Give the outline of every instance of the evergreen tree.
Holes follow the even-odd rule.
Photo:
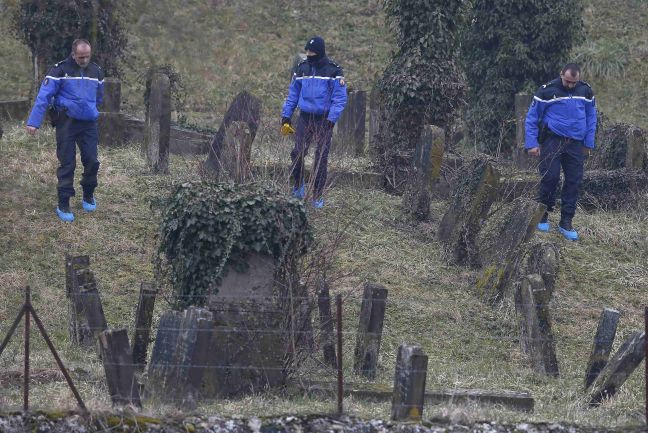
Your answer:
[[[561,67],[567,60],[572,47],[580,42],[583,32],[581,0],[474,0],[469,23],[462,46],[465,71],[469,87],[466,115],[467,128],[479,149],[494,154],[500,151],[508,152],[512,149],[514,141],[514,94],[524,90],[533,92],[540,85],[558,76]]]
[[[381,133],[377,149],[372,150],[377,164],[390,181],[392,188],[398,188],[403,180],[399,173],[409,165],[410,157],[420,136],[424,124],[429,123],[443,126],[456,108],[463,89],[463,82],[458,62],[458,42],[465,1],[461,0],[385,0],[385,9],[389,22],[396,31],[398,38],[398,48],[377,86],[386,111],[386,118],[382,120]]]

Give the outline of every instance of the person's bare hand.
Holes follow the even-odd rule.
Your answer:
[[[36,135],[38,128],[36,128],[32,126],[26,126],[26,131],[29,135],[34,136]]]
[[[540,151],[539,147],[536,147],[528,149],[528,155],[536,157],[540,155]]]

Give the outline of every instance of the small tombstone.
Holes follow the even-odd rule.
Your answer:
[[[625,124],[614,124],[607,127],[604,125],[599,127],[596,141],[597,147],[591,158],[587,162],[588,168],[606,170],[615,170],[623,168],[630,170],[642,170],[648,167],[648,132],[636,126]]]
[[[380,133],[380,127],[383,123],[383,119],[386,111],[382,104],[379,91],[375,86],[370,92],[369,101],[369,131],[368,137],[369,151],[370,155],[374,155],[379,147]]]
[[[626,168],[636,170],[645,170],[648,166],[648,133],[640,128],[635,127],[633,128],[629,128],[626,133],[627,137],[627,146],[625,166]]]
[[[417,144],[413,159],[413,167],[412,180],[409,182],[407,190],[403,198],[403,202],[405,207],[409,213],[419,220],[425,220],[429,215],[430,205],[432,193],[440,179],[445,143],[445,135],[444,130],[432,125],[426,125],[423,129],[421,136]]]
[[[549,309],[550,293],[545,287],[541,276],[537,274],[527,275],[522,281],[515,298],[515,304],[520,326],[520,340],[522,351],[529,355],[533,370],[538,373],[546,374],[557,378],[559,374],[558,364],[555,351],[555,345],[551,325]]]
[[[418,422],[422,419],[425,392],[428,358],[423,352],[420,346],[401,344],[398,350],[395,372],[392,404],[391,419],[395,421],[413,421]]]
[[[615,337],[620,314],[618,311],[606,307],[601,314],[593,344],[591,353],[586,371],[585,380],[585,389],[588,389],[606,365],[610,355]]]
[[[158,291],[150,284],[142,282],[140,290],[139,299],[135,315],[135,330],[133,340],[133,361],[137,366],[138,369],[143,369],[146,363],[147,351],[150,335],[155,299]]]
[[[451,254],[453,261],[458,265],[469,264],[475,267],[479,266],[479,256],[476,241],[483,222],[487,219],[489,210],[498,193],[500,173],[487,156],[478,156],[463,166],[453,193],[452,201],[440,224],[437,236]]]
[[[638,203],[638,196],[648,191],[648,172],[623,168],[615,170],[589,170],[584,173],[582,187],[581,186],[582,195],[578,202],[583,208],[590,210],[611,210],[626,209]]]
[[[125,143],[126,129],[126,121],[125,117],[122,113],[110,112],[100,112],[98,122],[99,144],[106,147],[116,147],[121,146]]]
[[[232,122],[246,122],[249,130],[249,138],[250,144],[254,140],[260,123],[261,107],[261,102],[259,99],[247,92],[241,92],[235,97],[227,111],[217,133],[214,137],[209,150],[207,159],[203,166],[204,173],[213,176],[219,176],[221,153],[223,152],[227,130]]]
[[[217,158],[218,170],[218,177],[221,181],[226,180],[231,180],[237,183],[243,183],[251,177],[251,172],[250,165],[252,138],[250,128],[246,122],[238,121],[233,121],[226,129],[225,139],[219,157]]]
[[[166,74],[158,72],[152,75],[149,96],[147,103],[145,126],[144,149],[149,167],[153,173],[157,173],[168,174],[169,170],[168,161],[170,137],[171,110],[170,79]]]
[[[161,315],[159,322],[158,329],[148,368],[147,396],[152,396],[164,390],[164,386],[172,370],[172,362],[176,347],[179,334],[182,317],[181,313],[177,311],[167,311]]]
[[[358,90],[349,90],[347,103],[336,125],[336,132],[333,141],[332,147],[336,152],[348,154],[356,156],[363,156],[365,153],[365,131],[366,115],[367,95],[366,91]]]
[[[492,214],[479,234],[478,243],[481,264],[483,269],[477,281],[477,288],[482,297],[489,301],[499,300],[508,295],[508,291],[515,277],[516,262],[522,254],[524,244],[528,242],[532,237],[540,220],[546,209],[545,205],[529,199],[518,199],[510,203],[504,204],[502,208]]]
[[[516,147],[514,153],[514,160],[518,168],[527,169],[534,165],[533,158],[527,155],[525,149],[525,127],[527,112],[533,100],[533,95],[524,93],[517,93],[514,98],[516,123]]]
[[[381,285],[365,283],[362,300],[356,344],[354,355],[354,371],[370,379],[375,378],[381,341],[388,290]]]
[[[549,290],[550,296],[553,294],[556,280],[559,269],[560,248],[558,244],[552,242],[540,241],[532,241],[525,245],[524,252],[520,254],[522,258],[521,262],[518,267],[516,274],[519,278],[526,275],[533,274],[539,274],[542,278],[546,289]]]
[[[605,399],[610,398],[615,395],[628,378],[645,358],[645,353],[646,337],[645,332],[635,332],[627,338],[619,349],[613,356],[598,376],[592,385],[590,396],[590,406],[598,405]]]
[[[331,307],[329,287],[327,281],[322,277],[317,280],[318,304],[320,323],[320,339],[323,352],[324,362],[335,369],[337,366],[337,361],[335,349],[335,345],[333,320],[331,312]]]
[[[120,329],[116,330],[108,330],[101,332],[98,336],[107,384],[113,405],[126,405],[130,404],[141,407],[139,391],[139,386],[135,378],[135,371],[126,329]]]

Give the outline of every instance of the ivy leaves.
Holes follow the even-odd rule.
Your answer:
[[[169,198],[160,224],[157,265],[158,271],[173,286],[175,293],[175,306],[180,309],[192,305],[204,305],[207,295],[216,293],[224,272],[229,267],[239,270],[245,269],[248,253],[255,252],[270,255],[280,264],[305,254],[312,241],[312,233],[302,204],[266,186],[255,184],[241,185],[207,182],[188,182],[177,186]]]

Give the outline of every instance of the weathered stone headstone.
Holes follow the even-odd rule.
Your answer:
[[[590,396],[590,405],[598,405],[605,399],[610,398],[615,395],[627,379],[645,358],[645,352],[646,336],[644,332],[635,332],[627,338],[619,349],[613,356],[602,371],[592,385]]]
[[[520,326],[520,340],[522,351],[529,355],[532,367],[535,372],[555,377],[559,376],[559,370],[556,356],[554,339],[551,327],[551,320],[549,310],[550,292],[545,288],[541,275],[533,274],[525,277],[521,283],[515,297],[515,304]]]
[[[478,246],[481,264],[483,269],[477,280],[478,291],[484,299],[491,302],[498,300],[513,294],[508,291],[515,278],[516,262],[522,255],[523,245],[531,239],[542,216],[546,210],[546,206],[530,199],[519,199],[504,205],[490,216],[485,226],[481,231],[478,238]]]
[[[589,170],[584,173],[581,189],[581,197],[578,202],[581,206],[588,210],[611,210],[626,209],[638,203],[637,198],[648,190],[648,172],[623,168],[614,170]]]
[[[625,167],[629,169],[640,170],[645,170],[648,166],[648,133],[640,128],[635,127],[627,129],[627,146]]]
[[[406,192],[403,198],[403,203],[408,212],[418,220],[425,220],[429,215],[432,193],[440,177],[445,144],[445,135],[444,130],[432,125],[426,125],[423,129],[421,136],[417,144],[413,159],[411,180],[408,184]]]
[[[375,378],[381,341],[388,290],[383,286],[375,284],[365,283],[364,287],[363,296],[359,318],[359,323],[354,354],[354,371],[370,379]]]
[[[171,111],[170,80],[166,74],[158,72],[154,74],[151,80],[150,90],[147,105],[145,125],[144,150],[149,167],[153,173],[157,173],[168,174],[169,170],[168,159],[169,154]]]
[[[247,92],[241,92],[233,100],[225,115],[217,133],[214,137],[209,150],[207,159],[204,164],[203,168],[206,174],[212,176],[218,176],[220,168],[219,161],[224,148],[226,132],[232,122],[246,122],[249,129],[250,143],[254,140],[260,123],[261,107],[261,102],[259,99]]]
[[[155,299],[157,291],[152,284],[142,283],[140,289],[139,299],[135,315],[135,328],[133,340],[133,361],[137,366],[138,369],[143,369],[146,363],[147,351],[149,342]]]
[[[334,152],[348,154],[356,156],[363,156],[365,153],[365,129],[366,115],[367,95],[366,91],[358,90],[349,90],[347,103],[336,125],[336,131],[333,140],[332,148]]]
[[[586,371],[585,380],[585,389],[588,389],[608,362],[609,357],[615,337],[620,314],[618,311],[606,307],[601,314],[593,344],[591,353]]]
[[[545,287],[549,292],[552,297],[555,287],[555,283],[559,269],[560,248],[558,244],[552,242],[542,241],[532,241],[524,246],[524,252],[520,254],[521,260],[516,273],[517,279],[521,279],[524,275],[538,274],[542,277]]]
[[[119,113],[121,110],[121,82],[119,79],[111,78],[104,78],[104,89],[103,102],[100,108],[102,112],[115,113]]]
[[[108,330],[101,332],[98,336],[107,384],[113,405],[126,405],[130,404],[141,407],[139,391],[139,386],[135,378],[135,371],[128,339],[128,335],[126,329],[120,329],[116,330]]]
[[[428,358],[423,352],[420,346],[402,344],[399,348],[396,363],[392,404],[391,419],[397,421],[421,421],[425,396],[425,392]]]
[[[246,122],[238,121],[234,121],[227,127],[222,149],[220,155],[216,158],[218,166],[217,177],[222,181],[231,180],[237,183],[242,183],[248,180],[251,176],[251,168],[250,164],[252,139],[250,128]]]
[[[325,364],[335,368],[337,367],[337,361],[335,349],[335,345],[333,320],[331,312],[331,307],[329,287],[327,281],[322,277],[317,280],[318,302],[318,306],[320,322],[320,340]]]
[[[483,222],[487,219],[489,209],[497,196],[500,176],[499,172],[487,156],[478,156],[463,166],[453,193],[452,201],[440,224],[437,236],[449,252],[454,262],[459,265],[468,264],[472,266],[479,266],[479,254],[476,241]]]
[[[368,134],[369,154],[374,156],[378,148],[378,142],[380,139],[380,128],[383,123],[383,118],[385,115],[385,111],[378,89],[374,86],[370,92],[369,101],[369,129]]]
[[[514,98],[516,123],[516,146],[513,157],[517,167],[524,169],[527,169],[537,164],[533,157],[528,156],[525,151],[525,123],[528,110],[533,99],[533,95],[524,93],[517,93]]]
[[[182,317],[182,313],[175,311],[167,311],[161,315],[159,322],[158,329],[148,368],[147,396],[152,397],[164,391],[165,384],[172,371],[172,363],[179,335]]]
[[[603,124],[599,128],[596,141],[597,147],[591,158],[587,162],[587,168],[603,170],[614,170],[624,168],[631,170],[645,170],[648,166],[648,132],[638,127],[627,124],[613,124],[609,126]]]

